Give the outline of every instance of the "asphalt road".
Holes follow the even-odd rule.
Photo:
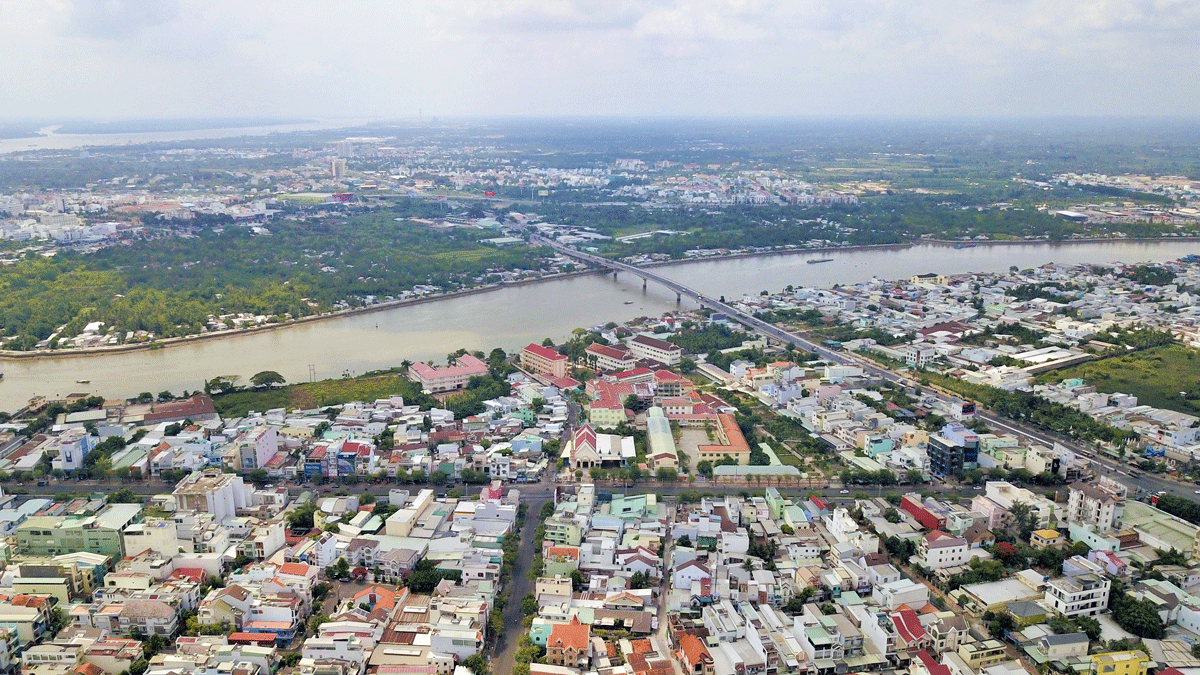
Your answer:
[[[536,555],[540,555],[538,548],[540,542],[535,542],[535,533],[541,521],[541,508],[547,501],[546,497],[536,498],[527,498],[523,497],[522,502],[528,504],[525,522],[521,532],[521,540],[517,562],[512,574],[510,599],[503,612],[504,630],[494,646],[493,655],[490,661],[490,671],[496,675],[511,675],[515,662],[515,654],[519,647],[520,638],[526,631],[523,622],[524,616],[521,609],[521,600],[534,590],[535,582],[529,578],[528,573],[533,566]]]
[[[619,271],[629,272],[662,285],[679,294],[693,299],[703,306],[723,313],[742,324],[764,335],[784,343],[791,343],[833,363],[863,367],[864,371],[893,384],[924,389],[915,381],[906,376],[883,368],[847,352],[834,351],[723,303],[650,270],[587,254],[562,245],[555,241],[538,237],[540,243],[550,246],[563,254],[588,263]],[[1097,474],[1115,477],[1130,487],[1151,494],[1161,492],[1194,499],[1200,494],[1200,486],[1150,474],[1144,474],[1139,478],[1130,477],[1127,472],[1129,468],[1125,463],[1100,456],[1094,451],[1071,439],[1056,436],[1023,424],[1002,418],[986,410],[979,410],[977,416],[992,426],[1005,430],[1018,436],[1050,446],[1059,443],[1096,465]],[[947,401],[949,397],[935,391],[923,390],[928,394]]]

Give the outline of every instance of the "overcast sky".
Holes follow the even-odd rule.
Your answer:
[[[0,118],[112,118],[291,115],[385,119],[416,116],[569,115],[866,115],[870,116],[1195,115],[1200,112],[1200,1],[1188,0],[327,0],[0,0]]]

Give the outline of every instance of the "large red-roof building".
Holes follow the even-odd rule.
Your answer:
[[[522,367],[534,373],[548,376],[552,378],[561,378],[566,376],[568,367],[567,357],[552,349],[531,343],[523,349],[520,355]]]

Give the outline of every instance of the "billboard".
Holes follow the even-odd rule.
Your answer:
[[[976,412],[976,403],[972,402],[963,403],[961,410],[961,415],[974,415]]]
[[[1145,452],[1145,457],[1165,457],[1165,448],[1156,448],[1152,446],[1147,446]]]

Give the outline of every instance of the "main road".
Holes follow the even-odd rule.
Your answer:
[[[534,235],[531,240],[549,247],[568,257],[618,272],[626,272],[661,285],[676,293],[678,299],[685,296],[694,300],[703,307],[719,312],[769,338],[804,349],[833,364],[858,366],[867,373],[886,382],[916,389],[926,396],[933,396],[947,402],[950,397],[934,390],[927,389],[908,376],[888,370],[874,363],[846,352],[833,351],[819,344],[760,319],[733,306],[710,297],[651,270],[582,252],[541,236]],[[1150,475],[1134,478],[1122,474],[1130,468],[1122,462],[1097,455],[1073,440],[1056,436],[1024,424],[1000,417],[988,410],[978,410],[976,416],[988,424],[1029,440],[1051,446],[1057,443],[1096,464],[1099,472],[1121,475],[1121,481],[1146,493],[1167,493],[1191,498],[1200,493],[1194,486]]]

